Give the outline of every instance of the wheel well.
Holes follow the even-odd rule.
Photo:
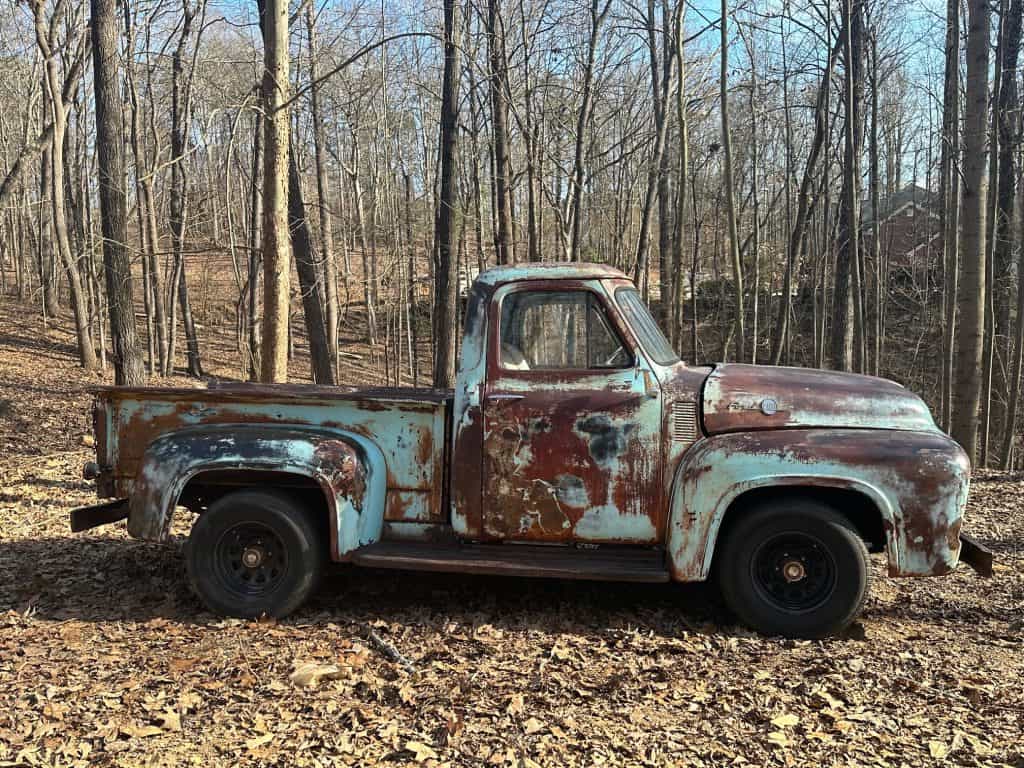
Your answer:
[[[270,470],[244,470],[233,469],[201,471],[189,479],[182,491],[176,505],[185,507],[198,514],[202,514],[209,506],[221,498],[233,492],[244,489],[271,488],[285,493],[293,498],[305,509],[310,511],[315,519],[324,521],[323,533],[327,532],[331,518],[327,498],[323,489],[316,480],[307,476],[290,472]]]
[[[872,499],[863,493],[851,489],[811,486],[772,486],[746,491],[733,500],[727,509],[717,537],[721,540],[742,516],[756,504],[783,498],[797,498],[812,499],[826,504],[833,508],[849,521],[866,544],[869,552],[876,553],[885,551],[886,535],[882,514]]]

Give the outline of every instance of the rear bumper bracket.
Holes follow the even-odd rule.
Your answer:
[[[79,532],[103,525],[126,519],[129,513],[129,503],[127,499],[120,499],[106,503],[73,509],[70,514],[70,525],[72,532]]]
[[[960,538],[961,544],[960,561],[968,564],[980,575],[988,578],[993,576],[993,568],[994,556],[993,552],[971,537],[961,534]]]

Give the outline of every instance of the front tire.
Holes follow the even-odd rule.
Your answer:
[[[727,604],[744,623],[764,634],[806,638],[819,638],[840,632],[852,623],[860,613],[869,590],[870,569],[867,548],[847,519],[826,504],[807,498],[783,498],[760,504],[746,512],[729,531],[715,559],[721,590]]]
[[[192,586],[204,604],[217,614],[242,618],[284,617],[300,606],[316,588],[324,569],[326,545],[312,516],[288,495],[272,490],[243,490],[226,495],[212,504],[193,526],[186,547],[186,563]]]

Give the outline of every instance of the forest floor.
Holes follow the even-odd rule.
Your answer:
[[[21,765],[486,765],[509,766],[689,765],[910,766],[939,764],[1024,766],[1024,477],[979,472],[972,487],[967,530],[997,552],[997,576],[983,581],[966,567],[946,578],[892,581],[878,575],[862,619],[846,636],[817,643],[759,637],[731,623],[711,589],[703,586],[623,586],[336,569],[313,602],[287,621],[258,623],[220,619],[204,611],[185,583],[180,536],[167,546],[129,540],[122,524],[75,535],[68,532],[68,511],[95,498],[79,469],[91,456],[88,386],[110,378],[77,369],[67,320],[45,327],[31,308],[0,300],[0,766]],[[388,642],[412,664],[412,672],[381,651],[371,634]]]

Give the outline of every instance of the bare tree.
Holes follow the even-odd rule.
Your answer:
[[[727,209],[729,251],[733,277],[734,305],[734,324],[736,347],[736,359],[743,361],[746,347],[745,340],[743,270],[741,259],[733,173],[732,144],[729,121],[728,92],[728,6],[726,0],[722,0],[721,5],[720,36],[721,40],[720,57],[720,93],[721,127],[724,161],[723,170]]]
[[[439,133],[440,167],[440,189],[435,228],[435,249],[436,259],[434,279],[435,299],[433,326],[435,348],[433,376],[433,386],[447,388],[454,385],[458,275],[456,262],[458,246],[456,166],[457,162],[459,53],[458,47],[460,22],[458,0],[444,0],[444,65]]]
[[[127,251],[128,232],[124,150],[121,109],[121,83],[119,71],[117,0],[91,0],[91,25],[97,138],[96,142],[99,173],[99,194],[103,240],[104,272],[113,349],[116,384],[136,386],[145,382],[144,362],[137,341],[133,301],[130,262]]]
[[[288,226],[289,116],[285,104],[289,88],[288,3],[284,0],[259,0],[264,47],[264,68],[262,84],[264,136],[263,199],[263,262],[264,292],[261,355],[261,379],[266,382],[287,381],[290,286],[290,240]]]
[[[67,8],[65,0],[58,0],[48,21],[44,18],[44,0],[33,0],[33,13],[37,45],[44,61],[45,87],[50,107],[51,143],[44,160],[49,166],[45,175],[51,184],[47,192],[50,199],[54,233],[60,258],[68,278],[77,337],[80,364],[87,370],[95,366],[95,353],[89,327],[89,315],[76,255],[72,253],[68,230],[65,192],[65,144],[69,107],[65,100],[59,71],[58,32]],[[79,61],[88,55],[88,36],[75,32],[75,38],[63,41],[63,47],[72,51],[73,58]],[[78,10],[73,9],[74,18],[72,23],[76,26],[81,23]],[[73,67],[76,73],[80,66],[76,63]]]
[[[987,180],[988,78],[990,63],[990,32],[991,10],[988,0],[972,0],[968,3],[967,66],[964,118],[964,164],[960,219],[960,255],[961,263],[958,307],[961,323],[958,339],[955,397],[956,406],[952,417],[952,434],[973,461],[977,454],[980,398],[982,382],[979,372],[982,367],[986,289],[986,262]]]

